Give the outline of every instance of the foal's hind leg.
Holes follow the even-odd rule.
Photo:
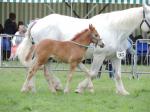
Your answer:
[[[32,78],[35,74],[37,71],[39,67],[39,64],[37,63],[33,63],[33,64],[31,68],[32,69],[29,69],[27,77],[25,81],[21,90],[22,92],[26,92],[32,89],[29,84]],[[34,61],[35,61],[35,60],[34,59]]]
[[[29,87],[30,87],[32,92],[36,92],[35,81],[35,77],[32,77],[30,81],[29,82]],[[27,77],[29,69],[28,67],[26,70],[27,71],[26,76]]]

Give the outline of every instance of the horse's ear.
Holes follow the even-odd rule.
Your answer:
[[[89,29],[91,30],[95,29],[94,28],[92,24],[89,24]]]
[[[147,11],[149,7],[147,4],[143,4],[143,7],[144,11]]]

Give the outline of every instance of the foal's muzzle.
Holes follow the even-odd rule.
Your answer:
[[[101,39],[98,39],[97,42],[96,47],[97,45],[100,46],[102,49],[105,45]]]

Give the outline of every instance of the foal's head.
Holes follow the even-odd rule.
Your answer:
[[[90,23],[89,28],[91,35],[91,41],[96,44],[97,47],[97,45],[103,48],[104,47],[104,43],[103,43],[102,39],[101,39],[99,34],[95,28],[96,27],[93,27],[92,23],[91,25]]]

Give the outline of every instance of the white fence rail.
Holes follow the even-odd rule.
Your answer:
[[[128,73],[131,75],[129,76],[138,77],[143,74],[150,74],[150,68],[149,70],[150,60],[150,39],[139,39],[135,42],[137,43],[132,43],[132,48],[133,46],[134,50],[132,53],[127,51],[126,56],[126,58],[122,60],[122,73]],[[0,64],[0,68],[24,68],[17,59],[13,61],[11,59],[11,61],[7,59],[8,60],[2,60],[4,59],[3,54],[3,46],[2,48],[3,39],[4,37],[11,38],[15,35],[0,35]],[[67,71],[68,69],[67,65],[65,64],[54,62],[52,69],[55,71]],[[107,69],[111,67],[108,66],[104,67],[104,65],[107,65],[105,62],[100,72],[113,72]],[[88,68],[90,68],[90,63],[92,62],[92,58],[91,60],[86,60],[85,63]],[[80,71],[79,69],[78,71]]]

